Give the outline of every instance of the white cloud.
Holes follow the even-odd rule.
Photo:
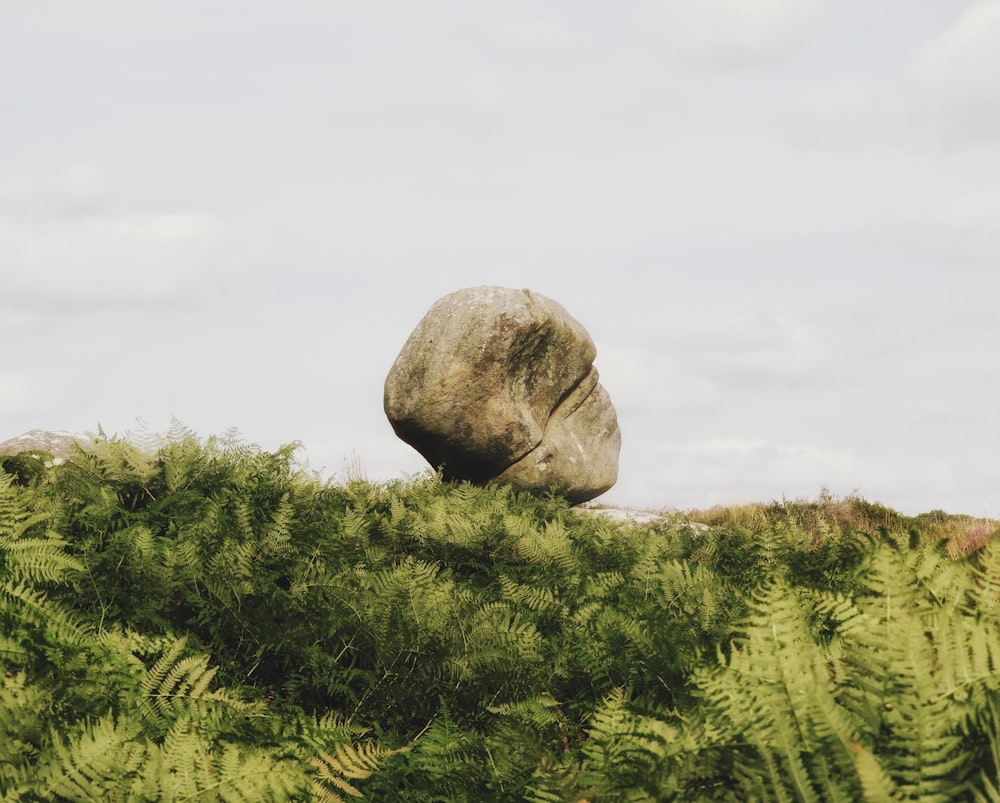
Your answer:
[[[761,450],[767,446],[767,440],[757,437],[726,437],[719,436],[708,439],[685,444],[677,447],[682,451],[711,456],[730,454],[748,455]]]
[[[25,222],[0,221],[0,253],[4,262],[8,294],[35,299],[71,299],[76,302],[154,302],[185,297],[207,290],[212,281],[231,274],[234,243],[228,242],[226,229],[215,216],[193,213],[99,216],[67,221]]]
[[[727,65],[770,62],[782,58],[802,45],[817,27],[822,15],[819,0],[690,0],[641,0],[635,8],[634,20],[645,30],[662,39],[678,54],[698,62]]]
[[[33,306],[70,302],[82,309],[88,304],[153,303],[189,298],[214,289],[220,282],[242,276],[247,266],[247,245],[215,215],[199,212],[140,213],[115,210],[109,178],[92,168],[76,168],[47,178],[9,180],[0,185],[0,263],[3,271],[5,296],[0,303],[11,306],[23,303]]]
[[[871,114],[873,104],[871,96],[862,83],[856,80],[840,80],[812,87],[804,99],[804,111],[819,123],[830,125],[841,125],[866,118]]]
[[[924,47],[917,57],[914,70],[920,92],[918,99],[923,111],[948,133],[956,133],[988,135],[1000,132],[1000,0],[978,0],[971,4],[941,36]]]
[[[917,75],[929,83],[969,93],[982,100],[996,100],[995,91],[1000,81],[1000,0],[978,0],[971,4],[943,34],[922,49],[916,64]]]
[[[76,217],[106,212],[110,205],[113,187],[110,177],[97,167],[85,164],[72,166],[50,176],[40,177],[16,177],[0,179],[0,216],[16,218],[59,218]]]
[[[22,337],[32,332],[39,331],[47,321],[45,316],[34,310],[18,309],[8,306],[0,299],[0,337],[10,337],[16,334]]]
[[[720,392],[715,382],[702,375],[683,370],[669,352],[638,347],[599,343],[596,363],[602,384],[607,390],[619,414],[630,415],[654,414],[659,415],[677,414],[705,410],[717,402]]]
[[[29,411],[34,407],[37,400],[37,390],[35,381],[28,373],[0,373],[0,416],[12,417]],[[8,436],[0,435],[0,439]]]
[[[702,440],[675,444],[666,447],[671,453],[688,455],[688,465],[692,459],[705,465],[713,465],[717,459],[722,458],[736,471],[740,471],[744,460],[752,460],[767,467],[767,473],[787,483],[790,478],[813,475],[820,477],[826,472],[833,472],[838,479],[849,474],[858,464],[857,458],[851,450],[833,448],[809,443],[775,443],[756,436],[717,436]]]
[[[992,442],[1000,429],[1000,412],[985,404],[981,406],[942,407],[929,410],[916,418],[909,424],[912,435],[923,443],[936,440],[953,444],[960,442],[973,445]],[[961,399],[966,403],[977,400]]]
[[[969,194],[944,200],[908,217],[887,217],[873,223],[869,230],[869,237],[877,244],[925,261],[945,261],[987,266],[1000,267],[1000,189],[991,191]]]
[[[547,55],[576,51],[591,44],[590,38],[572,29],[560,15],[550,12],[540,17],[522,22],[509,22],[483,18],[474,19],[470,24],[479,36],[494,45],[526,54]]]
[[[453,117],[455,125],[460,132],[473,137],[489,137],[500,133],[509,114],[512,104],[512,96],[507,78],[499,71],[485,70],[469,73],[460,80],[456,88],[456,103]]]
[[[828,322],[811,320],[780,310],[748,309],[730,314],[705,315],[694,319],[680,319],[665,329],[660,340],[661,347],[680,355],[683,373],[704,375],[718,386],[729,389],[754,387],[819,387],[839,384],[849,379],[849,369],[842,364],[845,345],[843,333]]]
[[[874,353],[870,343],[862,342],[855,331],[841,325],[843,314],[837,312],[811,320],[781,311],[749,310],[727,315],[705,315],[659,322],[654,342],[642,345],[598,343],[597,368],[616,408],[623,416],[705,414],[725,404],[726,400],[756,394],[771,396],[787,392],[850,387],[867,381],[879,371],[881,356]]]
[[[797,138],[810,143],[852,140],[865,140],[892,132],[908,119],[908,113],[902,100],[881,86],[874,86],[857,78],[833,80],[813,85],[805,93],[788,119],[789,132]]]
[[[849,479],[857,474],[858,460],[855,454],[850,450],[825,447],[804,443],[778,444],[775,449],[779,464],[783,463],[789,476],[796,476],[800,470],[807,473],[814,472],[818,478],[824,473],[830,473],[838,480]]]
[[[629,478],[628,487],[611,489],[606,500],[616,504],[643,505],[656,498],[663,504],[683,509],[721,504],[765,502],[775,499],[813,497],[823,488],[829,488],[834,494],[845,495],[855,491],[866,478],[883,478],[885,469],[851,450],[813,442],[783,442],[750,435],[721,435],[692,441],[666,440],[623,445],[620,476]]]
[[[791,133],[813,140],[824,141],[889,136],[895,144],[920,139],[928,133],[948,141],[991,138],[1000,133],[1000,0],[975,0],[945,29],[908,57],[888,66],[880,63],[878,72],[825,81],[812,86],[803,96],[789,121]]]

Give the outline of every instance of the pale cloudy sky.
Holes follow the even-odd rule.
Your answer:
[[[167,431],[173,416],[204,437],[234,428],[266,449],[298,439],[311,466],[334,476],[357,462],[371,478],[398,478],[424,469],[422,458],[395,438],[381,410],[382,382],[407,334],[436,299],[460,287],[487,284],[532,288],[561,302],[594,335],[602,379],[618,409],[623,436],[619,484],[601,500],[628,506],[679,508],[854,492],[912,514],[932,509],[1000,517],[1000,0],[653,0],[530,2],[259,0],[0,0],[0,440],[36,427],[86,432]]]

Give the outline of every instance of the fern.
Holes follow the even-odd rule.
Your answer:
[[[9,634],[31,639],[36,648],[46,644],[72,647],[80,645],[84,639],[87,629],[71,612],[58,602],[50,599],[45,593],[26,581],[14,584],[8,580],[0,583],[0,620]]]
[[[450,666],[457,683],[468,687],[470,691],[486,693],[489,705],[505,702],[530,690],[531,686],[532,669],[539,666],[543,659],[541,637],[533,623],[521,619],[518,613],[505,603],[498,602],[488,604],[471,613],[467,621],[462,624],[462,634],[464,649],[450,660]]]
[[[139,690],[141,694],[139,712],[147,732],[155,738],[163,736],[178,722],[193,718],[216,729],[220,728],[223,714],[244,711],[247,707],[224,690],[210,690],[218,668],[210,666],[207,655],[190,655],[182,658],[187,649],[187,640],[182,638],[174,641],[146,673],[141,682]]]
[[[696,672],[695,679],[705,695],[709,710],[724,718],[713,721],[714,727],[743,737],[755,752],[738,756],[734,772],[745,784],[752,781],[757,795],[803,801],[850,800],[855,789],[845,771],[854,761],[850,747],[859,725],[834,701],[825,657],[812,640],[801,601],[785,582],[776,580],[754,598],[751,615],[745,622],[724,670]],[[762,774],[757,771],[762,766],[767,770]]]
[[[321,749],[309,760],[316,772],[311,785],[313,799],[322,803],[344,803],[344,795],[356,798],[364,797],[363,793],[355,786],[353,782],[369,778],[384,758],[406,752],[406,748],[392,750],[380,747],[373,743],[359,745],[337,744],[331,753]]]
[[[978,764],[980,768],[971,785],[973,797],[976,803],[1000,803],[1000,700],[996,695],[992,695],[985,705],[963,723],[962,731],[970,743],[984,745]]]
[[[529,530],[517,540],[514,546],[517,555],[524,560],[546,569],[555,570],[564,575],[576,575],[581,567],[579,558],[575,555],[572,542],[566,528],[561,522],[553,521],[545,524],[544,528]],[[510,516],[506,522],[510,526]]]
[[[82,570],[82,564],[65,551],[67,543],[63,540],[50,534],[43,538],[26,538],[21,534],[31,526],[46,519],[47,514],[41,514],[24,522],[10,535],[0,534],[0,551],[9,576],[35,583],[57,583],[71,578]]]
[[[486,771],[489,761],[484,740],[478,732],[457,722],[446,705],[442,705],[441,710],[412,743],[406,768],[418,779],[419,787],[430,793],[424,799],[431,800],[438,799],[474,802],[488,797],[490,773]]]
[[[548,614],[554,619],[560,619],[566,612],[565,605],[559,601],[559,590],[548,586],[523,583],[519,583],[507,576],[499,576],[498,581],[500,588],[501,597],[527,609],[542,614]]]
[[[710,746],[704,741],[698,745],[693,727],[685,727],[678,721],[672,722],[664,716],[652,716],[631,710],[625,689],[619,688],[609,694],[591,718],[588,738],[582,747],[583,759],[582,770],[577,781],[582,795],[610,801],[655,801],[675,799],[683,790],[683,769],[689,759]]]
[[[855,745],[855,767],[861,787],[863,799],[872,803],[896,803],[904,799],[897,786],[887,774],[881,763],[874,754],[860,745]]]
[[[994,623],[1000,623],[1000,538],[994,537],[980,550],[968,558],[966,562],[972,572],[972,582],[967,587],[967,598],[966,602],[969,612],[978,617],[984,618]]]
[[[47,720],[45,713],[52,706],[52,694],[40,684],[30,682],[25,671],[14,673],[8,671],[0,688],[0,791],[13,784],[16,777],[16,769],[34,761],[46,740]]]
[[[305,780],[297,762],[275,758],[268,750],[206,739],[201,724],[185,716],[174,723],[161,743],[150,746],[141,781],[137,786],[141,799],[182,800],[221,800],[245,803],[260,801],[282,801],[293,799],[305,791]]]
[[[28,535],[38,525],[49,520],[52,515],[47,511],[32,513],[28,507],[28,494],[12,483],[10,475],[0,472],[0,607],[0,623],[4,623],[6,632],[12,633],[25,624],[30,623],[53,632],[54,638],[76,643],[80,638],[81,627],[62,607],[50,601],[41,586],[69,582],[82,568],[80,563],[65,552],[66,542],[50,533],[41,538]]]
[[[923,800],[949,800],[971,768],[957,729],[964,712],[960,702],[980,685],[995,686],[996,680],[982,670],[996,655],[998,633],[979,629],[953,605],[944,605],[945,596],[927,585],[922,569],[923,555],[907,556],[883,547],[874,556],[867,578],[875,593],[857,600],[864,616],[845,629],[841,666],[845,685],[844,704],[864,719],[874,749],[882,758],[886,773],[896,782],[901,794],[918,796]]]
[[[955,561],[933,547],[931,526],[855,500],[775,503],[716,518],[697,530],[681,517],[628,526],[579,514],[558,498],[444,482],[435,474],[393,483],[325,483],[295,467],[293,444],[268,454],[230,434],[201,442],[175,422],[168,437],[95,438],[95,447],[27,482],[0,474],[0,703],[0,794],[32,800],[29,789],[57,798],[159,799],[651,800],[994,800],[1000,751],[996,713],[1000,691],[1000,550],[990,543]],[[128,758],[119,768],[102,764],[100,746]]]
[[[124,799],[145,762],[146,752],[142,744],[136,741],[139,730],[137,723],[127,720],[118,720],[107,714],[92,725],[87,726],[67,739],[53,731],[47,756],[32,773],[33,778],[22,785],[21,795],[27,799],[89,801],[107,798]]]

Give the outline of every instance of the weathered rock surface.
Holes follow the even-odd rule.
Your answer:
[[[92,446],[91,440],[83,436],[64,431],[49,431],[36,429],[0,443],[0,455],[16,455],[24,453],[42,453],[51,455],[56,463],[64,461],[71,453],[73,445],[79,445],[84,448]]]
[[[559,303],[531,291],[494,287],[476,287],[458,291],[437,301],[408,338],[385,380],[384,411],[398,436],[417,450],[448,479],[465,479],[478,483],[497,478],[524,489],[541,490],[557,485],[572,503],[589,500],[608,490],[617,480],[620,432],[614,408],[593,364],[597,349],[586,330]]]

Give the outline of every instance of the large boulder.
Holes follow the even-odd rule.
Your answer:
[[[557,487],[573,504],[589,500],[607,491],[617,480],[620,432],[614,408],[593,364],[597,349],[585,329],[558,303],[535,292],[500,287],[475,287],[454,292],[436,302],[406,341],[385,382],[384,410],[397,435],[417,450],[448,479],[465,479],[479,484],[496,478],[523,489],[542,490]]]

